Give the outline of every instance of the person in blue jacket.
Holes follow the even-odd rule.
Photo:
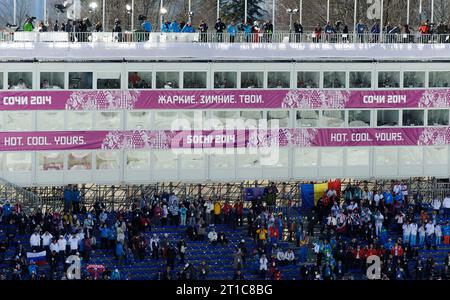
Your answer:
[[[193,28],[191,23],[189,21],[183,28],[181,32],[186,33],[194,33],[195,31],[195,29]]]
[[[251,42],[252,38],[251,39],[252,35],[252,29],[253,29],[252,25],[248,24],[249,23],[244,23],[242,26],[242,30],[244,31],[246,42]]]
[[[146,33],[152,32],[152,26],[149,20],[145,20],[141,25],[143,29],[144,29]]]
[[[180,27],[177,21],[175,20],[173,20],[170,25],[170,32],[177,33],[181,32]]]
[[[165,33],[170,32],[170,25],[169,21],[166,20],[161,26],[161,32]]]
[[[234,43],[235,42],[235,38],[237,33],[237,29],[235,24],[236,23],[232,22],[231,23],[227,28],[227,32],[229,35],[229,39],[230,43]]]

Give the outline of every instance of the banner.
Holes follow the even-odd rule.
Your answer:
[[[263,199],[264,193],[265,188],[246,188],[244,189],[245,199],[247,201],[252,201],[258,198],[259,197],[261,197],[261,201]]]
[[[42,251],[40,252],[27,252],[27,258],[29,262],[34,262],[38,265],[41,265],[46,264],[46,251]]]
[[[159,109],[163,110],[180,109],[277,109],[281,108],[292,109],[330,109],[363,108],[450,108],[450,89],[406,90],[310,90],[291,89],[277,90],[247,89],[243,90],[228,89],[226,90],[110,90],[72,91],[8,91],[0,92],[0,110],[122,110],[145,109]]]
[[[396,146],[438,146],[450,144],[450,127],[412,127],[410,128],[368,128],[312,129],[246,130],[204,130],[166,131],[162,130],[152,131],[143,130],[127,131],[82,131],[0,132],[0,151],[32,151],[55,150],[92,150],[97,149],[110,150],[133,149],[214,149],[237,148],[256,148],[300,147],[304,148],[313,147]]]

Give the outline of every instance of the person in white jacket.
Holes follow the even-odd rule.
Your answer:
[[[375,217],[375,221],[376,235],[378,238],[380,234],[382,229],[384,218],[384,216],[380,213],[382,212],[378,212],[376,216]]]
[[[50,255],[50,244],[52,240],[53,236],[47,231],[42,235],[41,240],[42,238],[42,246],[45,251],[46,251],[47,255]]]
[[[57,253],[59,253],[59,247],[58,242],[55,238],[50,245],[50,252],[51,254],[54,250]]]
[[[40,250],[41,244],[41,237],[38,231],[36,231],[31,235],[30,240],[30,245],[32,249],[32,251],[34,251],[36,252]]]
[[[75,255],[78,251],[78,247],[79,239],[76,234],[74,234],[69,238],[68,242],[70,250],[71,255]]]
[[[261,279],[265,280],[268,268],[268,260],[265,255],[264,253],[259,260],[260,264],[259,268],[261,276]]]
[[[408,244],[410,239],[411,233],[411,228],[409,223],[408,221],[402,225],[403,235],[403,242],[404,244]]]
[[[442,236],[442,231],[441,226],[442,225],[439,224],[435,225],[435,245],[436,249],[440,244],[441,246]]]
[[[65,257],[67,249],[67,241],[63,235],[60,235],[58,240],[58,244],[59,254],[63,262],[65,259]]]
[[[295,264],[295,255],[292,249],[288,249],[285,254],[285,259],[288,264]]]
[[[409,224],[410,238],[410,246],[415,248],[416,244],[418,229],[418,225],[415,223],[413,222]]]
[[[276,254],[276,259],[279,265],[285,265],[286,260],[285,257],[285,253],[281,250],[283,249],[278,249],[278,250]]]

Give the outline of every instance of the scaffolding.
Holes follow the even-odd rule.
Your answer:
[[[181,199],[196,199],[200,197],[214,200],[219,199],[233,202],[243,200],[245,188],[256,187],[266,187],[271,183],[266,180],[255,180],[229,183],[206,182],[202,183],[162,182],[145,185],[108,185],[86,184],[78,185],[81,203],[89,210],[97,200],[102,201],[108,210],[128,209],[135,205],[139,206],[140,202],[144,197],[150,200],[155,194],[173,193]],[[25,209],[39,208],[45,211],[61,211],[64,206],[64,192],[65,186],[44,186],[20,187],[0,178],[0,191],[3,202],[8,200],[12,203],[20,202]],[[423,200],[428,202],[437,197],[442,198],[450,193],[450,182],[439,182],[436,178],[426,177],[414,177],[403,180],[407,183],[410,199],[417,193],[421,193]],[[279,192],[277,196],[276,207],[301,207],[300,184],[305,183],[316,183],[309,181],[286,181],[284,182],[274,182]],[[354,184],[371,189],[385,190],[391,188],[397,180],[386,179],[382,180],[378,179],[368,180],[341,179],[343,191],[348,184]]]

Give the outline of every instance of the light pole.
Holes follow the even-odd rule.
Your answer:
[[[161,24],[160,28],[162,28],[163,22],[163,16],[167,13],[167,9],[163,7],[160,9],[160,24]]]
[[[289,32],[292,33],[292,20],[293,14],[297,13],[298,11],[298,9],[286,9],[286,11],[289,15]]]
[[[329,22],[330,10],[330,0],[327,0],[327,24]]]
[[[385,1],[381,0],[381,9],[380,26],[380,43],[384,42],[383,41],[383,33],[384,27],[383,23],[384,9],[383,10],[384,6],[384,2]]]
[[[192,21],[192,17],[191,4],[191,0],[189,0],[188,3],[188,18],[190,24]]]
[[[132,0],[131,9],[131,30],[133,33],[134,29],[134,16],[135,10],[134,12],[135,4],[135,0]]]
[[[302,23],[302,15],[303,9],[302,5],[303,7],[302,3],[303,5],[303,0],[300,0],[299,3],[299,21],[301,25]]]
[[[357,0],[354,0],[354,18],[353,35],[353,40],[355,44],[356,41],[356,32],[357,16]]]
[[[17,25],[17,0],[13,0],[13,17],[14,25]]]
[[[434,0],[431,0],[431,23],[434,23]]]
[[[93,2],[89,4],[89,8],[90,8],[96,20],[94,21],[97,22],[96,11],[96,10],[98,6],[99,5],[95,2]]]
[[[216,19],[219,19],[220,15],[220,0],[217,0],[217,6],[216,11],[217,9],[216,15]]]
[[[422,0],[420,0],[419,3],[419,20],[421,23],[422,19]]]
[[[410,17],[410,0],[407,0],[407,9],[406,7],[407,11],[406,24],[409,25]]]
[[[272,17],[272,22],[273,30],[275,30],[275,0],[273,0]]]
[[[244,0],[244,21],[245,19],[244,23],[247,23],[248,22],[247,18],[248,20],[248,1],[246,0]]]
[[[105,24],[106,18],[106,0],[102,0],[102,31],[105,32],[106,32],[106,22]]]
[[[129,17],[129,25],[131,29],[132,27],[131,22],[132,24],[131,17],[132,9],[131,5],[127,4],[126,5],[126,10],[127,14]],[[132,29],[131,30],[132,32]]]
[[[44,25],[48,25],[47,14],[47,0],[44,0]]]

